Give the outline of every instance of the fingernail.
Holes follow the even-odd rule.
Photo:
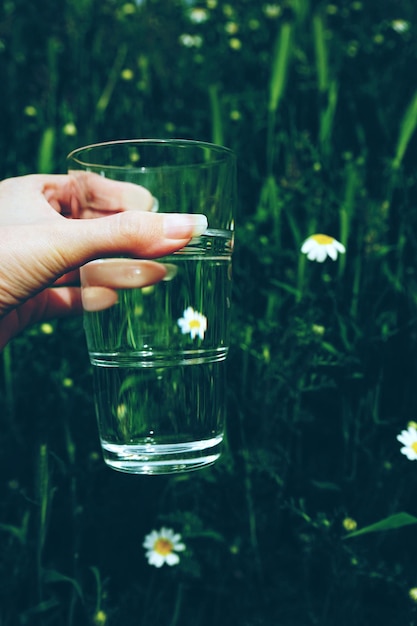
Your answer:
[[[166,271],[166,276],[162,279],[167,282],[172,280],[177,274],[178,272],[178,267],[172,264],[165,264],[167,263],[163,264],[163,265]]]
[[[153,203],[151,208],[151,212],[158,212],[159,208],[159,202],[157,198],[155,197],[153,197]]]
[[[123,289],[138,288],[154,284],[164,279],[168,272],[164,264],[148,260],[144,260],[123,258],[109,258],[107,259],[101,259],[88,263],[81,268],[80,274],[82,287],[104,287],[116,289]]]
[[[206,216],[201,214],[165,214],[164,219],[164,233],[167,238],[174,239],[183,239],[183,238],[199,236],[206,231],[208,224]]]
[[[118,299],[118,295],[116,291],[106,287],[99,286],[97,287],[87,287],[82,289],[82,299],[83,309],[90,312],[102,310],[109,308],[115,304]]]

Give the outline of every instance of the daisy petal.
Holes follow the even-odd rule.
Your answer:
[[[333,245],[337,250],[339,252],[343,254],[346,252],[346,249],[344,245],[340,242],[336,240],[334,240]]]
[[[165,558],[161,555],[155,553],[155,552],[151,552],[147,554],[147,556],[149,564],[159,568],[160,567],[165,563]]]
[[[326,247],[326,252],[329,257],[333,260],[336,260],[338,255],[338,252],[335,246],[332,246],[330,245]]]
[[[328,253],[326,248],[322,247],[321,248],[317,248],[316,253],[316,261],[321,263],[325,261],[327,257]]]
[[[165,561],[169,566],[172,566],[178,564],[180,559],[179,560],[179,556],[173,552],[166,556]]]
[[[309,238],[310,239],[305,240],[301,248],[301,252],[305,254],[306,254],[315,248],[315,244],[313,240]]]

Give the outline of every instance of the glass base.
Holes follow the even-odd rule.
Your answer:
[[[212,465],[221,455],[221,451],[223,436],[221,435],[208,440],[181,443],[163,444],[152,443],[120,444],[109,443],[103,440],[101,442],[104,460],[107,465],[113,469],[125,473],[154,475],[186,472],[191,471]]]

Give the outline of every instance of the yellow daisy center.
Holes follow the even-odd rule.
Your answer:
[[[316,235],[312,235],[312,239],[314,239],[318,244],[322,245],[326,245],[331,244],[334,240],[333,238],[327,235],[321,234],[314,234]]]
[[[194,319],[189,322],[190,329],[191,328],[199,328],[201,325],[201,323],[198,319]]]
[[[417,441],[416,441],[412,443],[410,447],[414,450],[413,451],[417,453]]]
[[[165,556],[169,554],[173,551],[173,546],[172,542],[165,538],[160,538],[155,542],[154,547],[154,551],[163,556]]]

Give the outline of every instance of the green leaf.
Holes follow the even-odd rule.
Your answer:
[[[376,532],[390,530],[417,523],[417,518],[405,512],[399,512],[375,523],[356,531],[352,532],[345,536],[345,538],[349,538],[372,532]]]
[[[417,124],[417,92],[415,92],[409,105],[405,113],[402,121],[397,145],[396,154],[392,165],[395,170],[399,168],[412,136],[416,130]]]
[[[38,159],[38,164],[37,168],[39,173],[51,173],[54,169],[54,156],[55,140],[56,138],[55,133],[55,129],[51,127],[47,127],[44,132],[42,136],[39,148]]]
[[[330,353],[335,355],[338,356],[340,355],[340,352],[330,343],[322,340],[321,345],[324,349]]]
[[[284,290],[297,297],[300,295],[300,291],[294,287],[288,284],[278,280],[273,279],[270,281],[270,285],[278,287]]]
[[[60,601],[56,598],[52,598],[41,602],[39,604],[29,609],[20,615],[20,623],[22,624],[33,623],[32,616],[42,614],[60,605]]]
[[[17,538],[23,545],[26,543],[28,528],[29,516],[29,512],[26,512],[23,517],[22,523],[21,527],[14,526],[9,524],[0,523],[0,530],[8,532]]]
[[[269,105],[268,106],[269,111],[276,111],[283,95],[286,83],[286,79],[292,56],[292,31],[293,27],[290,22],[283,22],[277,37],[275,44],[275,49],[273,57],[270,85]]]
[[[77,582],[77,581],[67,576],[62,574],[55,570],[49,569],[44,571],[43,578],[45,583],[49,583],[62,582],[70,583],[74,588],[82,601],[83,601],[83,594],[81,588]]]

